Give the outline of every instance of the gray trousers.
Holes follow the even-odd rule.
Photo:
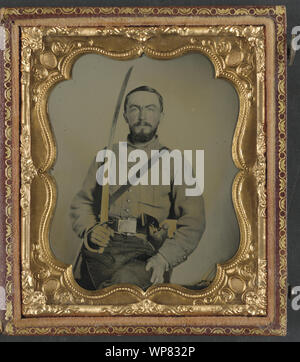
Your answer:
[[[151,286],[151,280],[152,270],[146,271],[145,267],[148,259],[157,252],[150,242],[146,238],[142,239],[135,236],[128,236],[119,234],[115,234],[102,254],[94,253],[88,250],[83,245],[81,252],[82,259],[81,270],[81,278],[77,280],[78,284],[85,289],[92,290],[98,290],[112,285],[125,283],[137,285],[144,290]],[[165,282],[169,282],[169,273],[165,274]]]

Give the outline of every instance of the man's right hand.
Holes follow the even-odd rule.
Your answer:
[[[108,244],[110,240],[110,238],[114,235],[114,231],[106,225],[98,224],[96,224],[89,233],[88,237],[88,241],[91,246],[96,246],[105,248]]]

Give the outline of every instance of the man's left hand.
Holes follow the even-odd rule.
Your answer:
[[[169,265],[168,263],[163,256],[158,253],[149,259],[146,265],[146,271],[152,269],[152,276],[150,281],[154,284],[163,283],[164,281],[164,274],[168,269]]]

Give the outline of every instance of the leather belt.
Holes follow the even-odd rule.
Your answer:
[[[108,223],[109,227],[113,229],[116,233],[128,235],[142,234],[147,235],[147,225],[142,225],[141,219],[132,217],[128,218],[110,217]]]

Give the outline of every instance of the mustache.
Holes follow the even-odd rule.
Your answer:
[[[145,121],[139,121],[133,125],[133,127],[144,126],[148,126],[152,127],[152,124]]]

